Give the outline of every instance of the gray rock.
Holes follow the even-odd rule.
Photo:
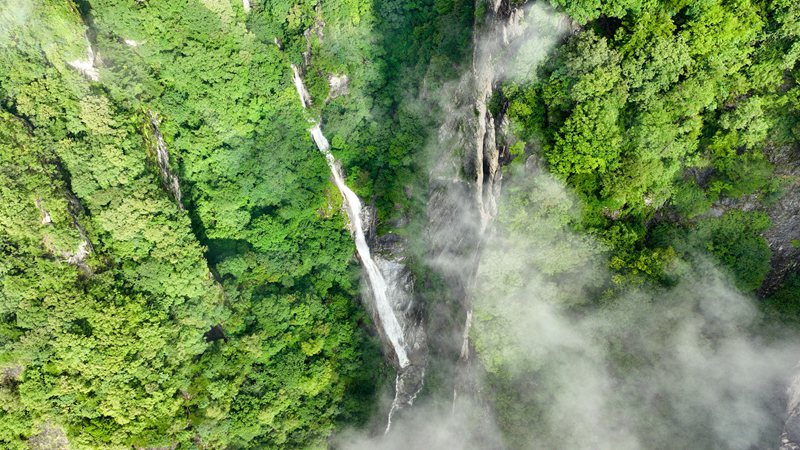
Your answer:
[[[776,174],[787,179],[789,183],[780,199],[768,209],[767,213],[772,221],[772,226],[766,231],[765,236],[772,251],[771,270],[759,291],[759,295],[763,297],[768,296],[778,290],[785,279],[790,273],[797,272],[800,268],[800,248],[797,244],[800,240],[800,150],[796,146],[768,149],[769,158],[776,168]]]

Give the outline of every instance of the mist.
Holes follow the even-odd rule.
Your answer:
[[[454,404],[450,390],[423,392],[419,404],[403,412],[387,436],[372,436],[352,431],[336,436],[333,448],[352,449],[562,449],[665,449],[688,448],[742,449],[776,448],[785,417],[786,388],[800,355],[797,337],[775,330],[782,338],[762,338],[753,330],[765,328],[753,298],[736,291],[728,277],[700,254],[691,261],[679,261],[670,269],[678,282],[670,288],[642,285],[632,288],[607,290],[606,250],[589,236],[572,230],[579,214],[578,203],[562,183],[540,169],[533,171],[518,165],[506,181],[496,226],[488,233],[474,289],[475,323],[471,334],[479,363],[480,392],[467,393]]]
[[[5,45],[10,40],[12,31],[26,24],[31,13],[32,6],[29,0],[15,0],[13,3],[5,0],[0,3],[0,45]]]
[[[335,435],[331,447],[343,449],[667,449],[685,448],[744,449],[777,448],[786,413],[786,388],[800,358],[800,339],[763,321],[754,297],[736,291],[729,275],[714,265],[709,256],[700,252],[689,259],[676,259],[668,269],[671,286],[620,282],[608,271],[609,251],[580,227],[580,202],[565,184],[549,174],[535,152],[505,168],[496,214],[489,226],[483,226],[470,189],[458,180],[465,148],[469,148],[473,98],[463,96],[479,68],[439,89],[442,116],[439,136],[430,144],[428,166],[434,180],[443,187],[429,201],[450,206],[433,205],[446,215],[446,226],[430,227],[427,239],[437,250],[428,254],[427,265],[464,288],[474,307],[474,323],[470,336],[474,348],[476,389],[454,399],[450,386],[433,386],[423,391],[415,404],[396,419],[386,437],[353,430]],[[489,65],[495,80],[531,81],[536,75],[536,68],[574,26],[564,17],[537,3],[501,30],[492,29],[477,35],[475,59]],[[437,327],[427,329],[431,342],[458,341],[457,331]]]
[[[786,402],[783,393],[799,356],[796,337],[765,340],[753,332],[764,327],[753,299],[736,291],[726,274],[714,267],[702,254],[689,261],[677,261],[670,269],[678,284],[669,288],[642,285],[634,288],[602,290],[607,260],[602,247],[587,236],[570,230],[579,213],[565,188],[548,174],[519,171],[507,186],[496,231],[488,240],[478,276],[474,335],[477,352],[488,373],[486,381],[496,388],[492,394],[498,421],[511,448],[653,449],[658,448],[777,448]]]

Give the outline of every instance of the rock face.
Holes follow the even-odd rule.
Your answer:
[[[427,339],[425,328],[423,302],[419,299],[415,289],[415,277],[408,268],[405,255],[407,254],[406,241],[398,235],[389,233],[375,238],[372,246],[375,250],[375,259],[388,287],[387,296],[391,301],[391,305],[403,331],[405,346],[410,364],[398,370],[395,383],[395,396],[387,420],[386,433],[390,430],[395,413],[411,405],[424,385],[425,368],[427,363]]]
[[[759,296],[766,297],[779,289],[788,274],[798,271],[800,264],[800,216],[800,151],[796,148],[782,148],[769,150],[770,159],[776,167],[776,173],[787,179],[788,185],[780,200],[768,210],[773,225],[764,233],[772,252],[771,271],[759,291]],[[800,367],[787,390],[788,398],[786,413],[787,417],[780,440],[780,450],[800,450]]]
[[[771,261],[771,271],[759,291],[759,295],[763,297],[772,294],[781,286],[787,275],[800,269],[800,149],[796,148],[787,147],[774,149],[769,152],[771,162],[775,165],[777,174],[787,180],[788,185],[779,201],[768,210],[772,225],[765,235],[773,254]]]
[[[179,209],[183,210],[182,200],[182,196],[178,177],[172,173],[170,166],[170,158],[165,140],[160,130],[160,118],[158,114],[148,110],[148,116],[153,137],[151,144],[151,149],[155,154],[161,180],[164,187],[170,194],[178,205]]]
[[[780,450],[800,450],[800,371],[794,378],[788,389],[787,419],[785,423],[784,430],[780,438]]]
[[[387,288],[387,295],[391,300],[391,305],[403,331],[405,345],[411,364],[424,365],[426,348],[422,304],[417,297],[415,287],[416,279],[407,266],[406,256],[407,252],[405,239],[393,233],[388,233],[377,237],[371,245],[374,249],[376,263],[386,282]]]
[[[511,0],[492,0],[487,3],[487,13],[482,20],[476,19],[473,37],[473,59],[471,69],[453,88],[452,101],[444,106],[446,118],[439,131],[439,145],[441,156],[437,158],[438,164],[431,170],[428,209],[428,240],[430,244],[430,258],[433,268],[444,281],[449,301],[456,305],[458,321],[464,324],[458,330],[436,344],[444,351],[456,355],[462,367],[454,376],[454,401],[460,391],[474,391],[470,366],[472,349],[469,340],[472,310],[471,289],[474,285],[484,235],[490,227],[497,212],[497,202],[502,182],[501,164],[508,159],[508,147],[506,143],[505,106],[503,101],[495,102],[499,108],[489,108],[509,57],[510,45],[522,32],[523,11],[520,5],[514,6]]]

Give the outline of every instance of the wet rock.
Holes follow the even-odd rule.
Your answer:
[[[766,231],[765,236],[772,251],[771,270],[759,291],[759,295],[763,297],[768,296],[778,290],[785,279],[789,274],[800,270],[800,213],[800,149],[793,147],[768,149],[769,158],[776,168],[776,174],[784,178],[788,184],[781,198],[773,205],[767,211],[772,223],[771,227]]]
[[[408,268],[406,258],[406,239],[390,232],[377,238],[375,245],[375,261],[388,286],[387,296],[391,301],[391,306],[403,330],[404,342],[410,364],[398,369],[395,385],[395,396],[387,420],[386,433],[390,430],[395,414],[411,405],[424,384],[425,368],[427,364],[427,338],[424,317],[424,304],[417,295],[415,287],[416,280],[413,274]]]
[[[152,111],[148,111],[148,116],[152,134],[154,139],[151,142],[151,149],[155,154],[161,180],[163,186],[173,198],[177,204],[179,209],[183,210],[181,189],[178,177],[172,173],[170,165],[170,157],[164,137],[160,130],[160,116]]]
[[[781,443],[780,450],[796,450],[800,449],[800,371],[797,371],[794,376],[787,390],[787,409],[786,407],[787,418],[785,422],[784,429],[780,439]]]
[[[800,442],[800,417],[796,416],[790,416],[785,425],[785,430],[786,436],[790,442]]]

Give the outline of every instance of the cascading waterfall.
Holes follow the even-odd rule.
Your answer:
[[[311,102],[311,98],[309,93],[305,86],[301,77],[297,66],[293,64],[291,65],[293,82],[298,93],[302,106],[305,110],[309,106]],[[315,137],[315,142],[319,146],[317,142]],[[311,137],[314,137],[313,133]]]
[[[335,183],[343,198],[343,202],[350,224],[358,255],[367,274],[370,286],[372,290],[376,309],[383,331],[390,342],[397,358],[401,370],[410,364],[405,345],[403,330],[395,314],[388,297],[388,286],[376,263],[372,257],[371,252],[366,240],[362,218],[362,204],[357,195],[350,189],[345,184],[335,158],[331,152],[328,141],[322,132],[318,119],[314,121],[309,131],[319,151],[323,153],[330,169]],[[304,109],[310,104],[310,97],[300,76],[298,68],[292,64],[293,80]]]
[[[82,60],[78,59],[68,62],[70,66],[78,70],[84,76],[93,81],[99,81],[99,72],[95,66],[96,56],[88,37],[86,39],[87,50],[86,52],[87,60]]]
[[[34,200],[35,205],[40,212],[41,216],[41,224],[46,225],[52,223],[52,218],[50,214],[46,209],[43,204],[42,200],[40,197]]]

